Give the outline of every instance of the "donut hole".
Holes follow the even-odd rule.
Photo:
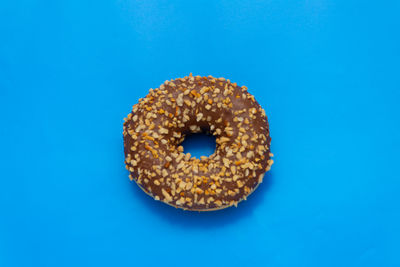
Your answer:
[[[187,133],[184,138],[183,142],[179,145],[182,145],[184,149],[183,153],[190,153],[192,157],[201,158],[199,157],[204,156],[208,157],[214,153],[216,149],[216,137],[213,135],[207,132],[201,132],[199,133]]]

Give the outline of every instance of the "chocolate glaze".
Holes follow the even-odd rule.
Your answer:
[[[263,174],[270,169],[273,162],[271,159],[269,127],[265,113],[253,96],[248,93],[247,89],[222,78],[191,76],[168,81],[158,88],[153,90],[136,104],[124,123],[124,140],[125,162],[131,176],[144,191],[155,198],[175,207],[192,210],[209,210],[220,209],[234,205],[248,196],[262,181]],[[216,136],[217,145],[215,154],[197,159],[184,154],[179,146],[186,134],[199,131],[208,132]]]

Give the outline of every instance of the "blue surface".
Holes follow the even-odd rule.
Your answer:
[[[21,1],[1,0],[0,6],[0,266],[254,266],[400,266],[400,180],[399,165],[400,35],[400,1],[309,0],[305,1],[77,1]],[[183,212],[154,201],[130,182],[123,163],[122,120],[138,100],[167,79],[190,74],[222,76],[248,87],[265,109],[269,118],[276,163],[256,193],[238,207],[211,213]]]
[[[203,133],[197,133],[195,134],[190,134],[186,135],[184,141],[180,144],[182,145],[184,149],[184,153],[190,153],[192,157],[196,157],[196,158],[200,159],[201,156],[209,156],[215,152],[216,146],[216,140],[215,136],[209,134]]]

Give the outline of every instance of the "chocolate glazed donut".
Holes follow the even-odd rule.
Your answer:
[[[252,95],[248,93],[245,86],[241,87],[223,78],[193,76],[167,81],[156,89],[151,89],[146,97],[139,100],[125,120],[123,127],[125,162],[130,173],[129,177],[137,183],[144,191],[155,199],[176,207],[188,210],[203,211],[222,209],[237,204],[251,194],[262,181],[266,171],[270,170],[273,160],[271,160],[269,127],[265,113]],[[217,149],[211,156],[198,159],[183,151],[182,143],[187,133],[207,132],[216,136]]]

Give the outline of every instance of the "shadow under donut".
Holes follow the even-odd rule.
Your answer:
[[[266,193],[273,184],[273,171],[271,170],[265,174],[263,181],[253,193],[249,195],[247,200],[239,203],[237,207],[231,207],[220,210],[200,212],[196,211],[189,211],[175,208],[159,201],[156,201],[145,193],[133,182],[131,186],[133,192],[144,205],[145,205],[162,219],[172,224],[184,227],[205,228],[213,228],[222,227],[238,221],[252,214],[255,208],[261,203],[262,203]]]

